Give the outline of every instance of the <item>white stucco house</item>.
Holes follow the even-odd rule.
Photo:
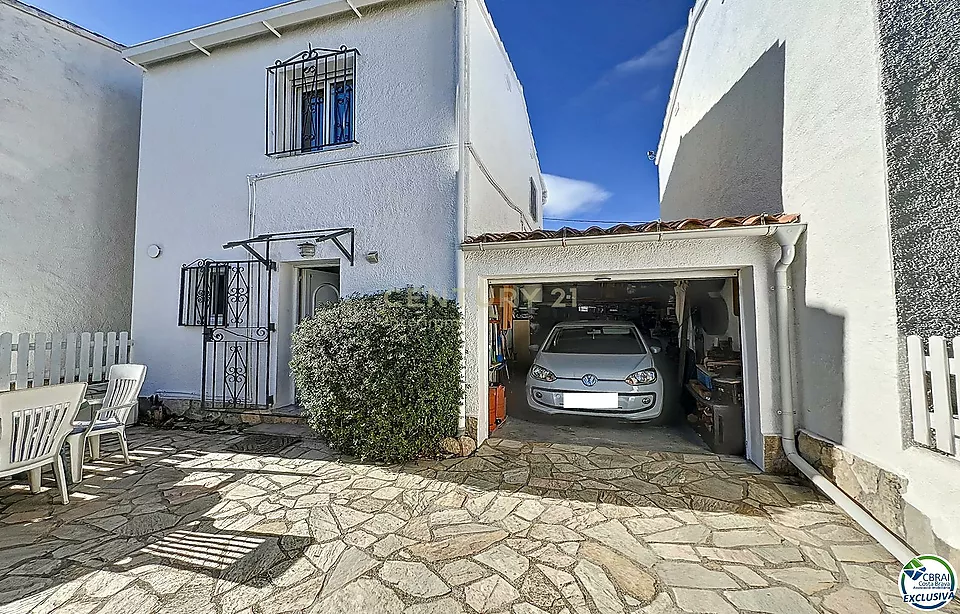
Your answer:
[[[59,333],[106,330],[126,330],[130,327],[134,222],[135,218],[141,84],[141,71],[122,59],[122,45],[16,0],[1,0],[0,5],[0,277],[0,334],[40,331]]]
[[[539,229],[545,192],[521,86],[483,0],[299,0],[136,45],[122,55],[144,69],[133,301],[133,329],[138,359],[150,365],[144,392],[197,407],[277,415],[296,400],[289,368],[291,331],[319,299],[421,285],[451,299],[463,282],[461,242],[469,233]]]

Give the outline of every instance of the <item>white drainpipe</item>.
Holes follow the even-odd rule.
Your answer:
[[[467,189],[466,176],[469,135],[469,122],[467,90],[468,50],[467,32],[468,22],[466,0],[456,0],[455,7],[456,67],[456,77],[457,83],[455,109],[458,145],[458,155],[456,219],[455,268],[455,281],[457,285],[455,292],[457,304],[464,312],[465,276],[465,256],[459,246],[466,236],[466,223]],[[465,395],[462,399],[458,427],[459,432],[464,432],[466,426]],[[463,365],[463,381],[466,381],[466,354],[464,346]],[[478,434],[466,433],[477,438]],[[478,430],[481,423],[478,418]]]
[[[777,343],[779,356],[782,420],[781,439],[784,452],[788,460],[802,472],[814,485],[831,499],[898,560],[905,564],[915,556],[912,550],[835,485],[827,479],[801,457],[797,450],[793,385],[792,350],[793,309],[790,279],[790,267],[795,258],[797,242],[804,230],[803,226],[784,225],[778,228],[775,235],[781,247],[781,257],[775,268],[778,335]]]

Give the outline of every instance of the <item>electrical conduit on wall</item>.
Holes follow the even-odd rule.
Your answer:
[[[459,144],[451,143],[377,154],[324,162],[264,173],[248,175],[248,208],[250,237],[255,236],[256,201],[256,184],[263,180],[295,174],[325,168],[353,164],[386,160],[433,153],[457,149]]]
[[[527,223],[524,211],[513,202],[505,191],[494,178],[485,165],[473,146],[469,141],[466,146],[481,171],[491,185],[503,199],[505,203],[519,214],[521,225],[521,231],[532,229]]]
[[[455,30],[457,45],[456,52],[457,56],[456,71],[457,86],[455,102],[455,114],[458,138],[457,207],[457,231],[456,242],[454,246],[456,258],[456,280],[457,286],[456,299],[461,312],[465,312],[463,300],[465,281],[465,270],[464,253],[458,246],[466,237],[466,221],[468,204],[466,174],[466,147],[469,140],[469,107],[467,98],[468,62],[467,54],[468,46],[468,20],[465,0],[457,0],[455,7]],[[462,433],[466,430],[465,394],[461,396],[458,423],[458,431]],[[466,350],[465,345],[461,348],[462,364],[462,381],[466,382]]]

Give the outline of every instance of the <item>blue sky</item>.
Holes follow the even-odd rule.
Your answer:
[[[486,0],[523,85],[543,171],[547,175],[549,196],[547,217],[609,221],[643,221],[659,218],[656,166],[646,158],[646,151],[656,149],[689,8],[694,0]],[[271,0],[26,0],[35,6],[128,45],[279,3]],[[591,225],[545,220],[546,227]]]

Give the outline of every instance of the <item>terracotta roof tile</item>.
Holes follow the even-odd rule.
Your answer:
[[[634,225],[622,223],[606,228],[594,226],[582,230],[566,227],[556,230],[547,230],[539,229],[530,231],[503,233],[490,233],[466,238],[465,244],[524,241],[580,237],[607,236],[674,231],[695,230],[787,224],[800,222],[799,214],[782,213],[774,215],[766,214],[738,217],[725,217],[710,219],[689,218],[672,221],[654,221]]]

